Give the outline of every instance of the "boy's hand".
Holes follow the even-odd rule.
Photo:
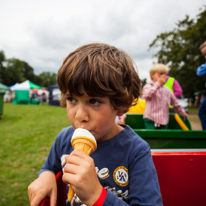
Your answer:
[[[187,115],[183,116],[184,121],[186,121],[186,118],[189,116],[186,114]]]
[[[88,155],[82,151],[78,150],[74,150],[72,153],[65,158],[67,163],[64,168],[64,174],[62,180],[67,184],[71,184],[74,190],[74,191],[80,199],[82,203],[83,203],[89,206],[94,204],[101,194],[102,190],[102,186],[99,181],[97,176],[93,159]]]
[[[166,82],[166,74],[161,74],[163,75],[158,74],[158,80],[159,84],[164,85]]]
[[[55,174],[49,171],[44,171],[46,172],[41,173],[39,177],[29,185],[28,189],[28,193],[30,204],[32,206],[38,206],[41,202],[46,196],[50,197],[50,206],[56,206],[57,194],[57,190],[56,179]]]

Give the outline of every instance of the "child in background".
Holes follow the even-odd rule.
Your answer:
[[[127,113],[136,113],[143,114],[145,110],[145,107],[146,103],[145,99],[143,99],[139,97],[138,100],[134,101],[136,102],[136,105],[130,107]]]
[[[134,67],[132,59],[123,51],[109,45],[100,43],[95,43],[82,46],[68,55],[59,69],[57,79],[59,87],[62,93],[61,100],[61,106],[66,108],[67,113],[71,126],[63,129],[57,137],[43,166],[38,175],[38,177],[28,188],[29,201],[32,206],[37,206],[42,200],[46,196],[50,197],[51,205],[55,205],[57,197],[57,188],[55,174],[62,170],[61,161],[61,157],[66,154],[65,161],[63,180],[66,184],[71,184],[76,194],[73,198],[71,204],[75,206],[78,205],[97,206],[121,206],[136,205],[143,206],[147,205],[158,206],[162,206],[162,200],[157,176],[148,143],[138,136],[129,126],[116,124],[115,121],[116,116],[121,116],[126,113],[132,102],[140,96],[140,88],[141,82],[137,73]],[[73,150],[71,143],[71,138],[75,129],[84,128],[91,132],[97,141],[97,149],[90,156],[79,150]]]
[[[148,129],[167,129],[167,125],[169,121],[169,105],[172,105],[176,111],[184,117],[184,121],[186,119],[187,115],[183,108],[180,106],[176,98],[172,92],[165,86],[164,85],[166,81],[166,76],[168,72],[168,69],[166,65],[162,64],[154,64],[150,70],[150,76],[153,82],[146,84],[143,88],[143,92],[142,92],[144,99],[145,97],[146,103],[145,112],[143,117],[145,122],[145,128]]]
[[[115,121],[117,124],[125,124],[126,114],[121,115],[123,116],[116,116]]]

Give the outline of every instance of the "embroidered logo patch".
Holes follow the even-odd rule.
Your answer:
[[[123,187],[123,186],[127,186],[129,182],[128,169],[123,166],[119,166],[121,167],[116,168],[114,172],[113,173],[113,178],[116,184]]]

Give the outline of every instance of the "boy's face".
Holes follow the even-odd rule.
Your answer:
[[[151,73],[151,77],[154,82],[156,82],[160,79],[163,79],[161,80],[166,82],[166,75],[168,74],[164,73],[161,73],[157,72],[155,73]]]
[[[73,96],[67,95],[67,112],[70,122],[74,129],[81,128],[87,129],[88,130],[93,134],[97,141],[101,141],[106,140],[111,138],[122,130],[122,127],[116,124],[115,121],[116,116],[118,112],[119,111],[115,110],[111,103],[109,98],[107,97],[91,97],[87,95],[84,91],[80,91],[85,95],[81,96]]]
[[[201,51],[201,52],[205,58],[206,60],[206,46],[202,48]]]

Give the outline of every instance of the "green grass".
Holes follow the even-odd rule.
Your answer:
[[[198,112],[199,108],[189,107],[188,110],[189,113],[198,114]]]
[[[194,122],[200,124],[201,126],[200,118],[199,120],[198,112],[199,108],[197,108],[189,107],[188,110],[188,114],[194,114],[198,116],[192,117],[192,116],[189,118],[190,122]]]
[[[0,205],[3,206],[28,206],[29,202],[27,194],[27,187],[37,176],[38,171],[40,170],[57,135],[61,129],[70,125],[67,117],[66,110],[58,106],[38,105],[14,105],[11,103],[4,103],[3,115],[0,121]]]

